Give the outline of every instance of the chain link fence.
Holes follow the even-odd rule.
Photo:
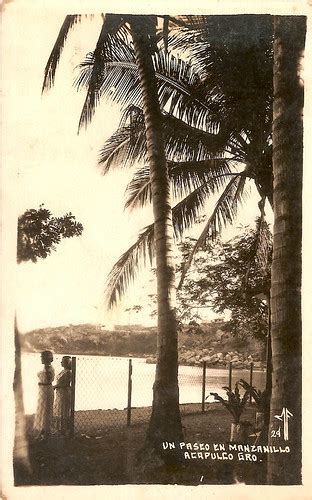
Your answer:
[[[97,436],[116,428],[121,428],[149,422],[151,412],[156,365],[148,362],[143,358],[125,358],[106,356],[76,355],[72,357],[72,376],[73,380],[71,399],[71,433],[84,434],[90,436]],[[207,411],[214,398],[210,393],[216,392],[226,398],[223,386],[230,386],[234,388],[236,382],[242,378],[262,391],[265,387],[266,376],[265,371],[252,370],[252,364],[249,370],[231,369],[231,365],[227,368],[209,367],[204,363],[196,366],[179,365],[179,391],[180,409],[182,415]],[[24,395],[25,411],[28,416],[29,429],[33,428],[33,415],[36,410],[38,389],[37,384],[36,370],[41,367],[40,358],[36,353],[28,353],[24,356],[23,365]],[[62,355],[54,355],[54,365],[57,373]]]
[[[73,388],[74,398],[73,428],[75,433],[90,435],[100,435],[112,428],[129,426],[148,422],[151,414],[153,384],[155,376],[155,364],[146,363],[144,359],[134,359],[92,356],[76,356],[75,384]],[[226,396],[222,386],[234,386],[237,381],[242,378],[263,390],[265,386],[265,372],[254,372],[251,364],[250,370],[233,370],[231,365],[226,369],[207,368],[205,363],[197,366],[179,365],[179,381],[180,409],[182,415],[206,411],[209,403],[215,401],[209,392],[217,392],[221,395]]]

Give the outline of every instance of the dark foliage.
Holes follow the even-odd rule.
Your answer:
[[[75,217],[70,212],[60,217],[53,217],[50,211],[42,205],[37,209],[27,209],[18,219],[17,250],[17,263],[31,261],[36,262],[38,258],[46,258],[52,251],[56,249],[56,245],[64,238],[68,238],[81,235],[83,230],[82,224],[76,221]]]
[[[196,253],[191,270],[178,293],[179,315],[182,320],[196,319],[193,311],[197,311],[197,319],[200,318],[200,309],[209,307],[218,314],[222,314],[226,311],[230,311],[232,317],[226,326],[228,331],[243,338],[250,335],[263,340],[267,334],[268,322],[268,312],[267,305],[262,298],[262,294],[268,292],[270,281],[270,268],[272,243],[269,229],[265,221],[258,220],[256,229],[245,227],[239,235],[227,242],[218,241],[214,244],[205,246],[202,251]],[[181,271],[192,247],[192,240],[187,240],[179,246],[182,253]]]

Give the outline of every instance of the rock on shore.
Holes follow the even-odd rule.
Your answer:
[[[179,364],[186,365],[202,365],[205,361],[207,367],[222,368],[227,368],[231,361],[233,369],[241,369],[248,368],[252,362],[255,369],[261,369],[265,367],[264,352],[264,346],[253,338],[241,339],[232,336],[229,332],[225,331],[219,327],[212,329],[210,324],[210,328],[206,330],[201,325],[197,328],[185,329],[179,335],[179,345],[178,350],[179,360]],[[149,356],[146,360],[147,363],[156,363],[156,356]]]

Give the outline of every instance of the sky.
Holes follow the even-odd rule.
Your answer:
[[[41,202],[57,216],[71,211],[84,226],[83,235],[79,238],[64,240],[46,260],[19,265],[17,276],[17,311],[21,330],[47,325],[87,322],[103,322],[102,303],[106,276],[113,263],[135,237],[138,228],[150,220],[145,214],[138,223],[136,214],[128,215],[123,213],[123,193],[129,177],[129,172],[122,171],[103,177],[96,165],[99,148],[116,128],[119,120],[119,107],[106,106],[100,109],[90,127],[77,136],[77,127],[84,96],[73,89],[74,68],[95,45],[101,19],[86,20],[71,33],[58,71],[54,88],[47,94],[41,96],[41,90],[44,67],[63,20],[63,16],[54,16],[48,20],[39,17],[35,26],[26,16],[32,13],[26,9],[21,15],[24,21],[23,33],[14,33],[8,50],[15,63],[5,74],[11,85],[6,88],[6,105],[9,109],[7,126],[9,141],[6,146],[7,168],[11,167],[16,175],[15,202],[18,215],[28,208],[37,208]]]
[[[101,16],[96,16],[92,19],[85,19],[70,32],[57,73],[54,87],[47,93],[41,95],[44,68],[63,20],[63,15],[42,10],[37,11],[35,23],[32,9],[25,8],[8,18],[5,27],[4,50],[8,57],[4,75],[4,111],[6,116],[4,153],[6,171],[10,173],[10,204],[16,216],[31,208],[38,208],[42,202],[56,217],[71,211],[85,228],[81,237],[64,240],[48,258],[35,263],[23,263],[18,266],[16,277],[16,307],[19,326],[22,332],[42,327],[84,323],[99,323],[110,327],[114,324],[137,323],[151,324],[149,301],[146,297],[155,287],[148,272],[144,272],[117,308],[109,312],[104,308],[104,295],[106,278],[114,262],[135,240],[139,230],[151,222],[151,209],[128,213],[123,211],[124,191],[132,173],[128,170],[117,170],[103,177],[97,165],[98,150],[119,124],[120,107],[103,102],[98,108],[91,125],[77,135],[78,122],[84,99],[84,92],[78,93],[72,86],[76,67],[95,46],[101,23]],[[249,224],[258,215],[257,196],[252,193],[245,209],[237,219],[237,223]],[[144,306],[142,312],[131,314],[125,310],[136,303]],[[16,30],[17,20],[24,29]],[[232,229],[227,233],[228,237],[235,233]],[[199,233],[198,226],[193,234]]]

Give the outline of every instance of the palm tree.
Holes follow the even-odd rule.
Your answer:
[[[219,191],[220,196],[212,213],[183,270],[180,286],[191,263],[194,254],[208,238],[215,238],[225,224],[234,221],[238,206],[246,194],[249,179],[254,181],[261,198],[260,208],[263,212],[265,198],[272,205],[273,182],[272,173],[271,119],[272,113],[272,21],[266,16],[240,16],[235,16],[233,32],[230,37],[227,29],[234,16],[224,16],[216,21],[204,18],[181,36],[170,36],[175,50],[186,40],[198,73],[187,62],[165,52],[158,53],[154,59],[162,109],[166,156],[174,195],[179,201],[173,209],[173,221],[176,238],[181,236],[194,222],[202,210],[207,199],[214,193]],[[134,164],[139,161],[145,161],[145,166],[137,171],[128,187],[127,209],[141,206],[151,200],[149,169],[147,160],[143,113],[138,104],[136,74],[131,50],[127,47],[119,47],[118,60],[110,62],[110,71],[102,74],[101,85],[103,92],[115,85],[118,79],[123,79],[125,85],[115,88],[116,100],[125,99],[123,91],[124,86],[130,89],[129,99],[131,103],[125,111],[118,129],[102,148],[99,163],[105,174],[113,167]],[[151,225],[140,234],[137,242],[117,261],[108,280],[109,304],[114,304],[134,276],[141,257],[146,261],[152,254],[153,249],[148,249],[153,229]],[[94,56],[90,54],[80,66],[81,72],[76,81],[78,87],[89,82],[91,69],[94,63]],[[247,43],[244,29],[251,22],[261,32]],[[248,73],[244,79],[243,65]],[[194,18],[187,18],[189,26]]]
[[[172,242],[172,223],[169,178],[163,141],[162,122],[156,79],[151,53],[148,49],[150,45],[149,37],[154,36],[153,19],[142,17],[130,22],[139,75],[142,94],[148,158],[149,163],[154,219],[154,236],[156,256],[157,290],[157,313],[158,322],[156,375],[153,390],[153,403],[147,438],[152,447],[159,451],[164,440],[179,441],[182,437],[182,426],[179,405],[177,340],[177,331],[175,313],[175,279]]]
[[[276,429],[280,424],[282,429],[281,438],[270,436],[270,445],[290,445],[290,454],[268,455],[268,484],[301,484],[301,389],[302,371],[301,288],[302,186],[303,134],[302,118],[303,108],[303,84],[300,78],[300,65],[305,43],[306,18],[302,16],[276,16],[274,23],[274,74],[273,135],[274,211],[273,252],[271,298],[271,321],[273,377],[270,417],[270,429]],[[284,412],[291,412],[289,419],[289,440],[285,441],[282,423],[275,418]]]
[[[175,317],[175,280],[172,253],[172,229],[169,179],[163,142],[162,121],[158,96],[158,92],[152,56],[157,51],[156,30],[156,16],[109,15],[105,15],[100,35],[93,56],[94,60],[86,98],[80,121],[80,127],[90,121],[100,96],[100,81],[106,69],[105,63],[110,61],[113,55],[118,53],[120,45],[132,38],[136,63],[139,77],[139,87],[141,91],[147,151],[150,173],[154,220],[154,235],[156,260],[158,307],[157,366],[153,392],[153,408],[147,436],[147,443],[156,452],[161,453],[161,442],[165,440],[178,441],[182,439],[182,427],[179,406],[177,348],[177,333]],[[67,16],[46,67],[43,88],[49,88],[54,80],[55,70],[70,27],[76,22],[78,16]]]

